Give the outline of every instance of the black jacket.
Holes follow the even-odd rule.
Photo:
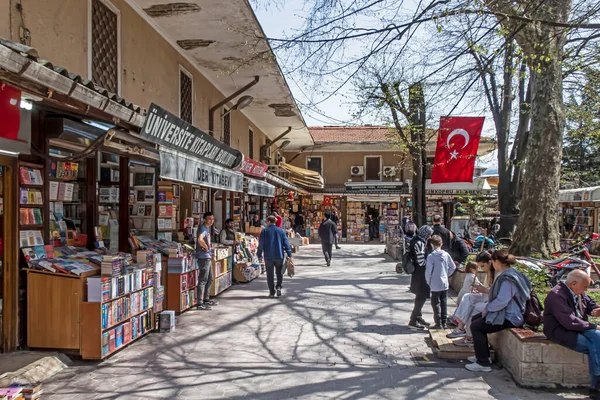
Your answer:
[[[409,249],[415,268],[415,270],[411,276],[410,288],[410,292],[416,295],[424,295],[429,294],[430,288],[427,283],[425,275],[426,265],[426,251],[427,245],[424,240],[417,236],[415,236],[410,242]]]
[[[450,254],[453,260],[461,264],[467,260],[469,253],[467,246],[463,239],[454,234],[454,239],[451,239],[451,245]]]
[[[434,225],[433,228],[433,235],[437,235],[442,237],[443,242],[442,249],[449,253],[450,253],[451,244],[451,240],[450,231],[441,225]]]
[[[322,244],[331,244],[335,243],[335,237],[337,234],[337,227],[335,223],[329,219],[327,219],[320,224],[318,232]]]

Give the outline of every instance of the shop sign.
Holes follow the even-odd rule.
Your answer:
[[[153,143],[161,145],[173,150],[178,151],[227,168],[236,168],[241,164],[243,157],[242,153],[224,144],[190,124],[156,105],[152,103],[149,110],[140,135],[145,139]]]
[[[194,158],[188,157],[180,153],[160,150],[160,174],[162,178],[185,182],[197,185],[230,191],[243,192],[243,175],[237,171],[233,171],[210,164]]]
[[[275,186],[265,182],[259,181],[252,179],[247,179],[248,185],[248,194],[253,195],[267,197],[275,197]]]
[[[489,194],[490,192],[491,191],[477,190],[465,190],[461,189],[459,190],[447,189],[427,189],[425,194],[434,195],[450,195],[473,194]]]
[[[402,191],[403,187],[403,183],[399,183],[395,185],[380,185],[373,183],[375,184],[363,185],[365,184],[357,185],[346,185],[346,191],[349,192],[374,191],[389,192],[397,192]]]
[[[243,160],[242,165],[239,171],[245,174],[258,177],[264,177],[268,169],[268,165],[255,160],[244,156]]]

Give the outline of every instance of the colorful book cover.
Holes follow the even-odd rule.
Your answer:
[[[21,184],[31,184],[30,175],[29,176],[29,171],[27,168],[21,167],[20,170]]]

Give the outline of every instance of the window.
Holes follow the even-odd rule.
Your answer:
[[[254,137],[253,130],[251,129],[249,129],[249,135],[248,139],[249,147],[248,157],[250,158],[254,158]]]
[[[307,169],[313,171],[318,172],[321,176],[322,174],[322,163],[323,159],[322,156],[314,156],[312,157],[307,157],[306,161]]]
[[[90,41],[89,46],[90,54],[89,71],[90,79],[96,84],[114,93],[118,94],[120,89],[120,48],[119,37],[120,23],[119,10],[106,0],[91,0],[90,7]]]
[[[365,181],[377,181],[381,180],[381,156],[365,156]]]
[[[181,67],[180,68],[180,118],[188,123],[193,124],[193,83],[191,74]]]
[[[225,108],[224,112],[227,114],[223,117],[223,143],[224,143],[229,146],[231,145],[231,113],[227,110]]]

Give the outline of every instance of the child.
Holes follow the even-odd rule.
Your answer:
[[[481,285],[481,284],[477,277],[477,272],[478,268],[476,263],[472,262],[468,262],[465,267],[465,271],[467,275],[460,291],[457,298],[457,307],[460,303],[465,294],[470,293],[475,285]]]
[[[426,269],[425,274],[426,280],[431,290],[431,302],[434,314],[435,326],[431,329],[447,329],[447,293],[449,286],[448,278],[454,271],[456,267],[450,255],[442,249],[443,242],[441,236],[437,235],[433,235],[429,241],[433,249],[432,253],[427,258]]]

